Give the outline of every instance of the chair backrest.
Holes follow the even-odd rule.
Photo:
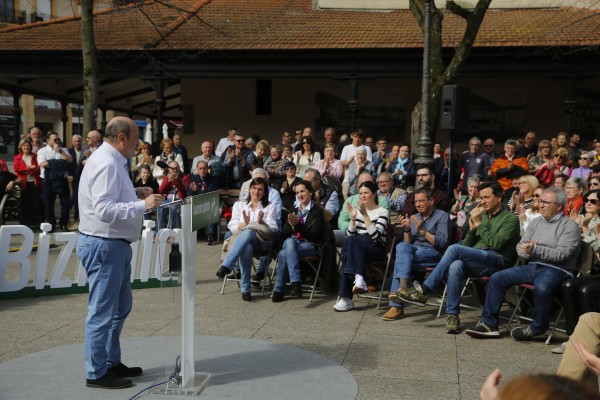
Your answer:
[[[582,241],[581,244],[581,249],[578,261],[577,269],[580,274],[584,276],[590,275],[590,272],[595,261],[595,255],[593,250],[590,244],[586,242]]]
[[[388,223],[387,228],[386,236],[385,253],[386,255],[389,254],[392,249],[394,245],[395,238],[396,232],[396,227],[393,223]]]

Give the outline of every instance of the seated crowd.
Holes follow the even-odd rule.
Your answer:
[[[545,333],[551,308],[544,305],[559,285],[568,280],[571,292],[584,290],[570,281],[578,279],[578,256],[582,239],[596,254],[600,248],[597,191],[600,187],[600,141],[586,149],[579,134],[536,142],[535,132],[528,132],[522,140],[506,140],[503,154],[495,154],[493,138],[485,139],[482,151],[479,137],[469,139],[469,149],[459,157],[442,150],[440,142],[434,146],[434,166],[421,168],[412,161],[410,146],[403,144],[389,146],[386,138],[363,137],[361,130],[354,130],[345,141],[337,141],[333,127],[323,131],[324,143],[318,143],[311,128],[295,130],[295,136],[284,131],[280,143],[271,144],[257,137],[246,138],[233,127],[216,145],[208,140],[201,144],[200,155],[190,158],[180,135],[151,144],[140,141],[139,154],[130,160],[131,177],[136,186],[149,186],[170,204],[190,195],[216,191],[239,200],[232,206],[226,237],[229,249],[217,274],[221,278],[228,274],[240,280],[244,300],[250,300],[251,283],[265,278],[271,258],[277,259],[277,277],[272,301],[282,301],[289,282],[292,298],[302,295],[300,258],[315,255],[322,246],[340,247],[340,271],[326,269],[328,290],[339,286],[336,312],[354,309],[353,296],[367,291],[376,283],[366,273],[367,263],[384,259],[389,226],[396,229],[389,307],[382,319],[392,321],[403,317],[405,303],[425,304],[430,294],[446,289],[447,333],[460,332],[460,300],[464,279],[485,277],[489,282],[481,321],[465,333],[475,337],[498,337],[498,314],[506,290],[517,283],[534,282],[534,320],[528,328],[512,330],[512,337],[523,341]],[[34,127],[19,144],[13,173],[3,168],[1,192],[21,187],[21,223],[34,226],[43,220],[68,231],[69,210],[77,205],[77,183],[88,157],[102,144],[101,131],[88,132],[85,147],[80,136],[73,135],[73,146],[65,148],[55,132],[49,132],[45,144],[40,130]],[[175,207],[165,207],[157,217],[158,227],[180,228],[180,216]],[[207,228],[207,244],[214,244],[220,241],[215,224]],[[53,210],[57,194],[62,204],[58,226]],[[252,257],[262,252],[257,272],[251,277]],[[577,317],[566,313],[572,328]]]

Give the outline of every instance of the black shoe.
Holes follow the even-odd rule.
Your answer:
[[[124,378],[141,376],[143,373],[142,367],[128,367],[121,363],[118,364],[110,368],[108,370],[118,377]]]
[[[226,267],[224,265],[220,266],[220,267],[216,273],[216,276],[220,279],[224,279],[226,275],[230,273],[230,270]]]
[[[133,382],[129,379],[123,378],[117,376],[109,370],[105,375],[97,379],[86,379],[86,386],[88,387],[110,389],[118,389],[127,388],[131,386]]]
[[[239,269],[232,271],[227,277],[228,279],[233,280],[241,280],[241,271]]]
[[[275,303],[282,302],[284,299],[284,293],[282,292],[274,291],[272,295],[272,302]]]
[[[255,275],[251,277],[251,284],[255,287],[260,287],[261,280],[262,282],[264,278],[264,272],[260,271],[258,271]]]
[[[249,292],[242,292],[242,300],[250,302],[252,299],[251,293]]]
[[[302,290],[301,283],[299,282],[292,282],[290,285],[290,297],[302,297]]]
[[[213,237],[209,235],[207,239],[207,245],[209,245],[210,246],[215,244]]]

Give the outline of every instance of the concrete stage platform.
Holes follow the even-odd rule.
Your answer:
[[[246,400],[259,399],[263,400],[274,399],[328,399],[351,400],[357,396],[358,387],[354,378],[346,369],[330,359],[312,352],[285,345],[265,341],[211,336],[197,336],[195,340],[196,372],[211,373],[210,378],[198,396],[181,396],[143,393],[138,397],[145,399],[187,399],[196,398],[204,400],[242,399]],[[129,399],[143,389],[161,381],[165,373],[170,374],[174,371],[175,360],[180,350],[179,337],[156,337],[131,338],[122,340],[123,360],[127,365],[144,367],[144,375],[133,379],[134,384],[131,388],[116,390],[86,388],[82,344],[63,346],[31,354],[0,364],[0,399],[5,400],[42,399],[83,400]]]

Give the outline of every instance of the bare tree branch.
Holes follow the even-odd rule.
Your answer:
[[[462,7],[456,3],[452,0],[448,0],[446,3],[446,7],[450,12],[463,18],[468,21],[471,18],[472,12]]]

